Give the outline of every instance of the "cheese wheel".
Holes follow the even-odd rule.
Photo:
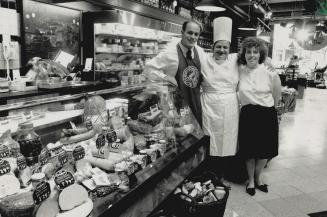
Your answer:
[[[59,206],[58,201],[52,198],[49,198],[41,204],[36,213],[36,216],[34,217],[56,217],[60,210],[59,211]]]
[[[19,181],[14,175],[10,174],[7,174],[0,176],[0,198],[2,198],[6,196],[14,194],[19,192],[20,188],[20,183]]]
[[[0,212],[2,217],[28,217],[32,216],[35,207],[33,198],[32,193],[33,195],[32,191],[22,193],[13,195],[2,199],[0,203]]]
[[[91,199],[87,199],[86,202],[85,202],[79,206],[71,210],[64,212],[61,213],[56,216],[57,217],[87,217],[91,212],[93,208],[93,203]]]
[[[86,201],[87,201],[88,197],[88,194],[85,188],[80,185],[76,184],[74,184],[66,188],[60,193],[59,198],[59,205],[61,209],[61,210],[65,211],[73,209],[75,207],[80,205]]]

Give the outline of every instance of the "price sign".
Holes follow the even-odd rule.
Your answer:
[[[46,165],[44,164],[48,163],[49,158],[50,154],[48,149],[46,148],[42,149],[42,150],[38,158],[38,160],[41,166]]]
[[[62,190],[67,187],[75,183],[75,181],[73,175],[65,170],[61,170],[57,172],[56,172],[54,180],[56,185],[59,190]]]
[[[76,161],[84,158],[85,156],[85,149],[80,145],[78,145],[78,147],[77,145],[73,151],[73,156],[75,160]]]
[[[8,157],[10,152],[8,147],[5,145],[0,145],[0,158],[3,158]]]
[[[9,162],[5,160],[1,159],[0,160],[0,175],[3,175],[9,173],[11,169]]]
[[[96,145],[97,149],[99,149],[104,146],[105,146],[105,135],[101,134],[99,134],[96,140]]]
[[[58,160],[62,166],[63,165],[66,164],[68,161],[68,155],[66,151],[64,150],[62,150],[58,155]]]
[[[50,195],[51,193],[50,184],[47,182],[43,181],[38,184],[37,185],[33,193],[33,199],[35,204],[39,204],[43,201],[47,199]]]
[[[116,132],[112,129],[110,129],[107,131],[106,138],[109,143],[112,143],[116,141],[117,140],[117,136]]]
[[[17,166],[19,170],[23,170],[27,167],[27,163],[25,158],[22,154],[18,154],[20,155],[18,156],[16,162],[17,160]]]

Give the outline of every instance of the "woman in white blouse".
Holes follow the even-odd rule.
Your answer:
[[[246,187],[246,192],[252,196],[255,194],[255,188],[267,193],[269,188],[264,182],[261,175],[264,167],[268,159],[272,158],[278,155],[278,125],[276,107],[281,95],[281,83],[278,74],[266,68],[263,63],[267,55],[267,49],[262,40],[254,37],[249,37],[243,40],[241,54],[239,58],[240,65],[239,70],[240,74],[239,91],[240,101],[242,106],[241,109],[239,123],[239,148],[240,154],[246,161],[246,165],[249,178],[249,181]]]

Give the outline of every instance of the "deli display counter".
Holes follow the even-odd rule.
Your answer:
[[[18,117],[11,116],[1,120],[0,145],[1,166],[0,186],[1,190],[0,211],[2,217],[21,216],[146,216],[153,210],[206,158],[209,141],[197,127],[189,114],[189,107],[179,108],[175,89],[159,82],[160,83],[146,83],[84,93],[24,102],[24,105],[13,104],[0,107],[1,111],[10,110],[30,109],[33,113]],[[36,108],[47,106],[47,111],[42,116]],[[55,108],[61,108],[61,111],[51,111]]]

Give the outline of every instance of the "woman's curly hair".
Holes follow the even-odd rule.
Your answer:
[[[260,57],[258,62],[260,64],[264,62],[267,56],[268,50],[263,40],[256,37],[248,37],[244,39],[242,43],[241,52],[239,55],[238,62],[240,64],[246,65],[247,63],[245,57],[246,50],[251,48],[254,47],[258,48],[259,49]]]

